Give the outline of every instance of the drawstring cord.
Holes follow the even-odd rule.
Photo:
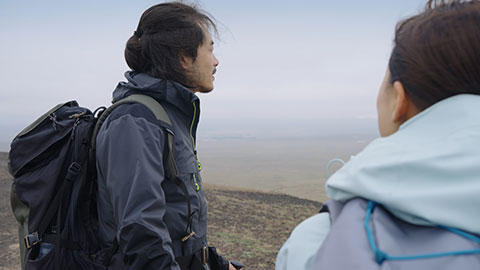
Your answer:
[[[366,231],[369,244],[371,248],[375,255],[376,262],[380,265],[386,260],[407,260],[422,259],[442,257],[446,256],[461,255],[467,255],[476,254],[480,253],[480,249],[463,250],[457,251],[426,254],[406,256],[391,256],[384,252],[378,249],[375,243],[372,231],[370,227],[370,223],[371,215],[374,209],[378,204],[378,203],[369,200],[367,207],[364,225]],[[476,236],[460,230],[451,227],[439,225],[438,227],[442,228],[467,239],[471,240],[480,244],[480,238]]]
[[[345,161],[341,160],[343,159],[337,158],[333,158],[335,159],[330,160],[327,165],[326,172],[327,170],[327,178],[328,178],[334,173],[331,173],[330,169],[331,165],[332,165],[337,162],[342,164],[342,166],[345,165]]]

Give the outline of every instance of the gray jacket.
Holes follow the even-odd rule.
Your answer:
[[[196,131],[199,119],[199,99],[195,94],[176,82],[153,78],[143,73],[127,72],[125,76],[129,82],[120,82],[113,94],[114,102],[135,93],[151,96],[163,105],[172,122],[174,137],[174,148],[173,153],[178,169],[180,181],[176,182],[165,177],[164,163],[166,130],[158,125],[156,118],[143,104],[124,104],[115,109],[108,117],[100,129],[96,144],[98,183],[99,236],[103,246],[110,246],[117,239],[122,257],[130,269],[180,269],[174,258],[193,254],[206,245],[207,205],[199,172],[201,167],[196,154],[195,145]],[[188,209],[188,199],[190,203],[190,217]]]

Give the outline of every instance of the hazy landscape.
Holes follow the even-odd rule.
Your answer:
[[[198,156],[203,166],[202,177],[205,183],[229,187],[234,187],[251,190],[287,194],[301,198],[319,201],[324,201],[324,185],[327,178],[326,167],[329,161],[335,158],[347,160],[362,149],[377,136],[376,120],[372,118],[328,119],[257,119],[246,120],[234,119],[214,120],[206,118],[200,120],[197,143]],[[9,142],[24,126],[19,126],[0,133],[7,136],[0,137],[0,152],[7,152],[9,148]]]
[[[220,141],[199,141],[198,146],[199,157],[203,167],[202,176],[204,181],[211,184],[243,188],[254,190],[287,194],[301,198],[319,201],[324,201],[324,185],[327,178],[326,168],[329,161],[335,158],[347,160],[362,149],[373,139],[375,135],[357,135],[353,136],[331,136],[311,138],[289,139],[231,139]],[[339,166],[332,166],[333,170]]]
[[[199,156],[203,166],[202,175],[209,205],[209,241],[230,259],[240,260],[249,267],[245,269],[273,269],[277,252],[295,226],[304,219],[316,213],[325,199],[324,185],[327,178],[326,165],[333,157],[348,160],[350,156],[357,153],[377,135],[372,132],[352,132],[345,134],[325,134],[321,136],[307,136],[292,138],[291,133],[294,128],[286,129],[284,136],[270,136],[269,132],[278,133],[275,129],[252,135],[245,133],[229,136],[216,135],[213,131],[199,139],[197,143]],[[2,221],[0,228],[0,270],[8,270],[19,269],[16,224],[10,209],[9,200],[9,192],[11,178],[7,171],[7,153],[0,151],[0,217]]]

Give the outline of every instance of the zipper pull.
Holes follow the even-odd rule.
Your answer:
[[[197,160],[198,171],[200,172],[202,169],[202,163],[201,165],[200,161]]]
[[[202,169],[202,165],[198,158],[197,153],[197,152],[195,149],[194,152],[195,159],[197,163],[198,171],[200,172]]]
[[[193,230],[192,232],[182,238],[181,241],[184,242],[186,241],[194,235],[195,235],[195,233]]]
[[[200,187],[196,179],[196,176],[194,172],[193,177],[194,183],[197,193],[199,191]]]

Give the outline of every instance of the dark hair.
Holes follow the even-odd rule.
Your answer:
[[[195,60],[197,56],[197,49],[204,42],[205,38],[203,29],[217,31],[216,26],[210,15],[192,6],[177,2],[170,2],[155,5],[146,10],[141,17],[137,29],[127,42],[125,52],[125,58],[128,65],[132,70],[145,73],[153,77],[171,80],[188,85],[188,81],[183,68],[180,63],[180,55],[182,54]]]
[[[400,81],[404,86],[406,92],[416,106],[422,110],[446,98],[463,93],[480,94],[480,1],[433,1],[429,0],[423,12],[398,23],[396,28],[394,45],[389,64],[391,76],[391,82]]]

